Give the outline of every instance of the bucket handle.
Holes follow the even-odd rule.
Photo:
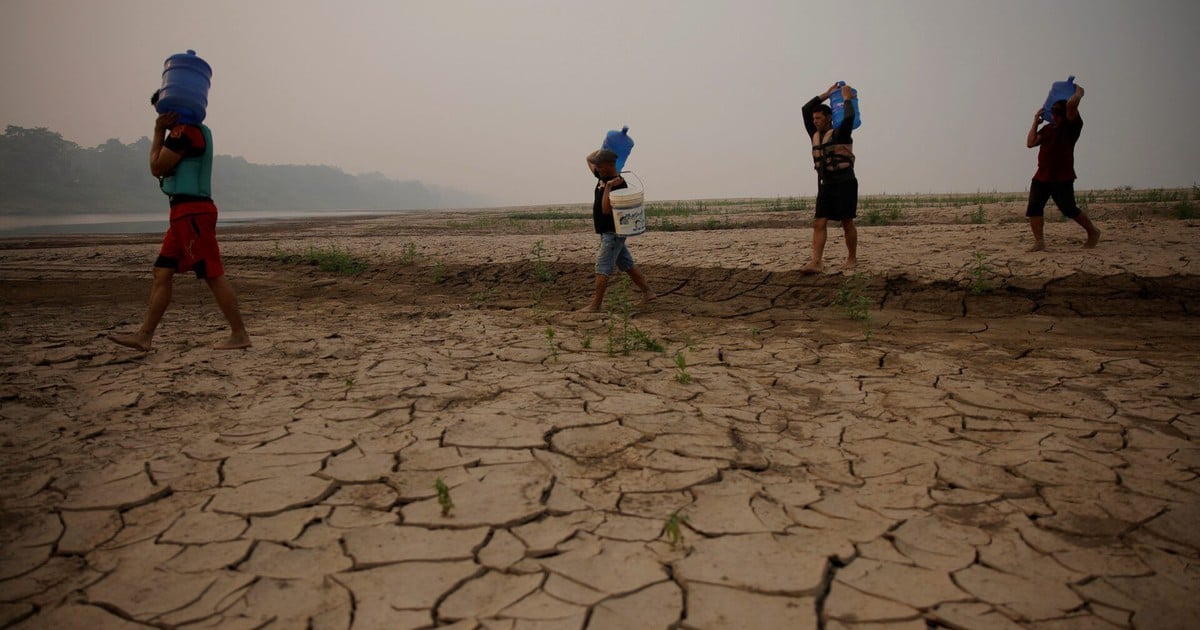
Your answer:
[[[626,170],[619,173],[624,180],[626,174],[633,175],[636,180],[644,193],[644,184],[640,178],[634,172],[630,170]]]

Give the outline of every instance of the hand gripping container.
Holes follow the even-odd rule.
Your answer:
[[[840,88],[846,84],[843,80],[838,82],[839,89],[834,91],[830,96],[830,105],[832,112],[832,125],[835,129],[840,126],[845,116],[844,107],[845,104],[841,93]],[[852,128],[857,129],[860,127],[862,122],[861,111],[857,94],[857,90],[852,89],[852,95],[851,102],[853,106],[855,114],[855,119]]]
[[[162,77],[162,85],[156,107],[158,113],[174,112],[179,114],[181,122],[187,124],[199,124],[205,119],[208,93],[211,83],[212,70],[208,63],[196,55],[195,51],[189,49],[187,52],[173,55],[165,59]]]

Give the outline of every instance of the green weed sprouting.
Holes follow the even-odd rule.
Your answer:
[[[553,328],[548,326],[545,330],[545,334],[547,341],[549,350],[552,358],[557,362],[558,354],[558,345],[555,340],[555,336],[556,334]]]
[[[633,350],[646,350],[663,353],[664,347],[648,334],[630,323],[632,308],[630,300],[630,281],[627,275],[623,275],[620,282],[610,293],[607,328],[608,338],[608,354],[613,357],[618,350],[626,357]]]
[[[972,295],[981,295],[992,292],[993,288],[991,284],[986,278],[992,275],[993,270],[986,262],[986,254],[976,251],[973,255],[974,262],[970,271],[972,278],[969,286],[969,290]]]
[[[835,297],[834,305],[843,307],[850,319],[858,321],[868,320],[870,316],[869,309],[871,302],[863,293],[869,276],[857,271],[853,276],[846,281]]]
[[[535,276],[539,281],[549,283],[554,281],[556,275],[545,264],[543,260],[543,255],[545,251],[542,240],[537,240],[531,253],[534,255],[534,272]]]
[[[1198,212],[1196,207],[1188,201],[1181,201],[1174,206],[1176,217],[1181,220],[1187,220],[1196,219],[1198,216]]]
[[[410,266],[415,264],[417,256],[416,253],[416,247],[414,242],[409,241],[403,250],[398,262],[404,266]]]
[[[979,205],[976,209],[971,212],[970,221],[973,224],[982,224],[986,223],[986,213],[983,206]]]
[[[445,265],[442,260],[437,260],[434,265],[432,272],[432,279],[435,284],[443,284],[447,279]]]
[[[668,542],[673,550],[683,540],[683,536],[680,524],[688,522],[688,517],[679,514],[677,510],[668,516],[665,521],[663,530]]]
[[[437,500],[441,508],[441,513],[443,517],[449,517],[454,505],[451,499],[448,487],[440,477],[435,480],[435,488],[437,495]]]
[[[590,349],[592,342],[592,336],[589,334],[582,339],[581,345],[583,349]]]
[[[682,384],[686,384],[691,382],[692,376],[688,373],[686,359],[684,354],[682,351],[678,351],[675,356],[674,360],[676,365],[677,371],[674,377],[676,381]]]

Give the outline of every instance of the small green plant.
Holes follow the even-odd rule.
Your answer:
[[[611,297],[608,308],[608,352],[611,357],[619,349],[623,355],[629,355],[631,351],[641,349],[659,352],[664,350],[663,346],[648,334],[630,323],[632,308],[629,295],[630,280],[627,275],[621,277],[621,281],[610,293]]]
[[[352,388],[355,382],[356,381],[352,378],[348,377],[347,379],[346,377],[344,384],[345,384],[345,388],[348,390]]]
[[[1181,220],[1187,220],[1196,219],[1198,216],[1198,212],[1196,207],[1188,201],[1181,201],[1174,206],[1176,217]]]
[[[437,495],[437,499],[438,503],[441,507],[441,513],[443,517],[450,516],[450,513],[454,506],[450,496],[449,488],[439,476],[435,482],[435,488]]]
[[[862,321],[869,319],[870,300],[863,293],[869,276],[857,271],[853,276],[846,281],[835,297],[834,305],[844,307],[848,316],[851,320]]]
[[[552,327],[547,327],[545,330],[545,334],[551,356],[557,362],[558,354],[558,345],[555,340],[556,333]]]
[[[533,308],[538,309],[542,307],[543,301],[543,297],[546,286],[540,285],[535,288],[533,294]]]
[[[971,212],[970,217],[970,222],[973,224],[982,224],[986,223],[986,214],[982,205],[978,205],[976,209]]]
[[[687,370],[687,365],[685,356],[682,351],[676,353],[674,361],[676,365],[677,371],[674,377],[676,381],[682,384],[686,384],[691,382],[692,378],[691,374]]]
[[[592,336],[589,334],[582,339],[581,345],[583,349],[590,349],[592,344]]]
[[[495,287],[490,287],[475,293],[471,294],[470,298],[472,302],[479,304],[486,302],[494,297],[496,293]]]
[[[446,276],[445,265],[442,260],[437,260],[434,265],[432,272],[432,279],[435,284],[441,284],[445,282],[447,278]]]
[[[404,248],[398,262],[402,265],[409,266],[415,264],[417,255],[416,254],[416,247],[414,242],[410,241]]]
[[[679,543],[683,542],[683,535],[680,525],[688,523],[688,518],[675,511],[666,518],[663,529],[666,538],[672,549],[675,549]]]
[[[981,295],[992,292],[993,288],[987,278],[992,275],[992,270],[986,262],[986,254],[977,251],[973,253],[974,261],[970,271],[972,278],[969,286],[969,290],[972,295]]]
[[[752,327],[748,329],[749,336],[753,339],[757,339],[760,334],[761,334],[761,330],[757,327]]]
[[[534,270],[535,276],[539,281],[548,283],[554,281],[555,275],[545,264],[543,260],[543,255],[545,251],[542,240],[538,240],[535,245],[532,251],[534,258]]]

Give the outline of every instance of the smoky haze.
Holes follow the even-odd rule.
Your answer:
[[[1036,152],[1024,147],[1025,135],[1052,82],[1073,74],[1086,91],[1080,110],[1086,124],[1075,155],[1080,188],[1189,186],[1200,180],[1200,123],[1192,111],[1200,96],[1199,3],[1189,0],[1140,2],[1097,0],[774,2],[504,0],[417,2],[222,0],[186,4],[155,1],[1,0],[0,5],[0,124],[48,128],[86,147],[116,138],[129,143],[152,132],[154,116],[147,97],[160,83],[164,58],[192,48],[215,69],[207,114],[220,152],[264,164],[320,164],[477,193],[492,206],[589,202],[591,182],[583,161],[608,130],[628,125],[637,144],[627,166],[644,179],[650,199],[813,195],[816,187],[800,105],[838,79],[848,81],[860,92],[863,124],[854,136],[861,193],[1023,191],[1036,167]]]

